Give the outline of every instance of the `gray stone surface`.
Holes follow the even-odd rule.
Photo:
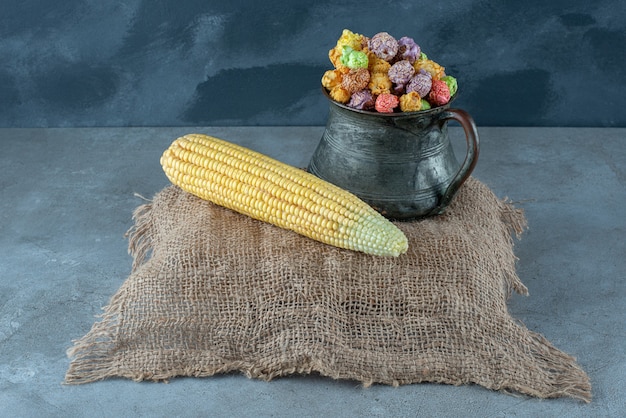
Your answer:
[[[168,183],[159,166],[159,156],[176,136],[193,131],[207,133],[243,144],[297,166],[306,165],[321,135],[323,127],[184,127],[176,128],[36,129],[0,129],[2,175],[0,184],[0,417],[237,416],[345,416],[618,417],[625,411],[626,341],[626,239],[626,154],[625,129],[502,128],[479,128],[483,149],[474,175],[492,188],[499,197],[507,196],[526,212],[530,228],[516,245],[519,275],[530,291],[530,297],[513,296],[509,304],[511,313],[533,331],[541,333],[560,349],[575,356],[591,378],[594,399],[590,405],[569,399],[541,400],[492,392],[479,386],[411,385],[395,388],[383,386],[364,388],[354,382],[333,380],[318,376],[295,376],[264,383],[235,374],[198,379],[181,377],[164,384],[115,379],[79,386],[64,386],[62,382],[69,363],[65,353],[72,340],[83,336],[130,272],[131,262],[123,235],[131,225],[132,210],[143,201],[135,193],[150,198]],[[453,127],[450,134],[462,149],[461,130]]]
[[[301,0],[281,1],[132,0],[108,2],[69,0],[4,1],[0,21],[0,127],[247,125],[323,125],[326,106],[318,88],[323,72],[331,67],[327,55],[345,27],[369,36],[384,30],[396,37],[412,36],[429,56],[444,65],[448,73],[458,77],[460,86],[459,105],[471,112],[481,126],[589,126],[626,127],[626,87],[623,60],[626,54],[626,2],[619,0],[528,0],[524,1],[466,0],[439,2],[424,0],[338,2]]]

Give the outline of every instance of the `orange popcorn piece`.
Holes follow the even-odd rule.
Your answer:
[[[372,73],[370,79],[370,83],[369,81],[368,87],[374,95],[379,95],[385,93],[390,93],[392,85],[392,83],[387,75],[383,73]]]
[[[332,99],[340,103],[347,103],[350,99],[351,96],[349,92],[340,86],[336,86],[330,90],[329,94]]]
[[[344,67],[340,60],[343,52],[342,47],[336,47],[330,50],[329,51],[329,59],[335,68],[338,69]]]
[[[342,82],[342,72],[336,69],[334,70],[329,70],[325,72],[322,78],[322,86],[329,90],[341,84]]]

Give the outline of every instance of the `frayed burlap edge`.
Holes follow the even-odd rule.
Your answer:
[[[113,377],[121,377],[139,381],[147,380],[164,381],[179,375],[170,373],[156,374],[140,373],[115,366],[118,362],[116,358],[116,338],[120,325],[120,313],[124,311],[123,300],[126,281],[105,308],[100,321],[95,323],[89,333],[82,338],[73,341],[74,345],[66,352],[71,361],[63,383],[70,385],[89,383]],[[537,369],[550,374],[551,391],[539,391],[533,387],[505,381],[494,384],[467,379],[452,380],[442,380],[432,376],[404,381],[393,379],[386,381],[364,377],[360,382],[366,387],[379,383],[397,386],[407,384],[426,382],[460,385],[467,384],[478,384],[490,389],[508,393],[512,391],[539,398],[571,397],[588,403],[592,400],[590,378],[577,364],[575,358],[557,349],[542,335],[526,330],[527,339],[526,343],[535,359]],[[321,362],[310,363],[271,371],[244,361],[225,361],[220,366],[210,370],[196,371],[190,375],[204,377],[236,371],[244,373],[247,377],[260,379],[268,381],[278,377],[294,374],[308,374],[314,372],[336,379],[343,379],[347,378]],[[133,259],[132,272],[149,262],[151,253],[154,248],[154,221],[152,217],[152,201],[148,202],[136,208],[133,214],[134,225],[125,233],[129,240],[128,250]],[[518,239],[528,226],[523,210],[516,208],[512,202],[505,199],[501,201],[501,219],[508,228],[511,245],[515,235]],[[510,272],[507,282],[511,289],[522,295],[528,295],[528,289],[522,283],[515,272]],[[525,328],[520,322],[520,328]]]
[[[501,215],[501,220],[508,230],[507,238],[510,244],[511,252],[514,245],[514,237],[519,239],[523,233],[528,228],[528,224],[523,209],[517,208],[514,205],[507,197],[499,202]],[[528,296],[528,289],[520,280],[515,270],[507,272],[507,283],[511,286],[508,290],[508,296],[510,297],[513,289],[517,293],[524,296]],[[513,259],[518,260],[516,256],[512,253]]]
[[[138,206],[133,213],[133,218],[134,224],[125,234],[129,241],[128,248],[128,253],[133,257],[132,272],[134,272],[138,267],[149,259],[150,253],[153,247],[152,236],[153,226],[151,214],[152,208],[152,202]]]
[[[72,359],[70,367],[66,373],[65,384],[77,384],[88,383],[116,376],[130,377],[134,380],[139,381],[152,378],[148,376],[130,376],[112,365],[116,363],[114,359],[116,335],[119,325],[118,314],[123,308],[121,301],[126,281],[104,309],[104,314],[97,316],[101,320],[95,323],[89,333],[79,340],[73,340],[74,346],[67,350],[67,356]],[[141,265],[148,261],[154,244],[153,239],[154,225],[152,217],[152,202],[144,198],[148,203],[138,206],[133,213],[133,224],[124,236],[129,239],[128,250],[133,259],[132,272],[136,271]],[[162,380],[155,377],[151,377],[157,380]]]

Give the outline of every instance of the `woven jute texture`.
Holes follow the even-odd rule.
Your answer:
[[[589,401],[592,394],[588,377],[572,358],[510,316],[505,303],[512,292],[528,293],[515,272],[514,237],[526,228],[523,213],[511,204],[497,198],[482,182],[470,177],[444,215],[419,221],[397,223],[409,239],[409,252],[397,258],[379,257],[338,249],[203,201],[174,186],[166,187],[149,202],[137,208],[129,238],[129,250],[134,258],[133,270],[89,333],[67,350],[71,360],[65,383],[78,384],[116,376],[140,380],[165,380],[178,376],[207,376],[234,371],[265,380],[292,374],[317,373],[337,379],[356,380],[367,386],[376,383],[394,385],[427,382],[482,385],[487,388],[545,398],[567,396]]]

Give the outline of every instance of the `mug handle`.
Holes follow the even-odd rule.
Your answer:
[[[454,120],[460,123],[465,133],[467,145],[467,152],[464,160],[459,170],[442,196],[438,206],[434,209],[433,213],[441,213],[450,203],[462,185],[469,177],[476,165],[479,153],[479,139],[476,126],[472,117],[465,110],[451,108],[441,113],[440,117],[440,121]]]

